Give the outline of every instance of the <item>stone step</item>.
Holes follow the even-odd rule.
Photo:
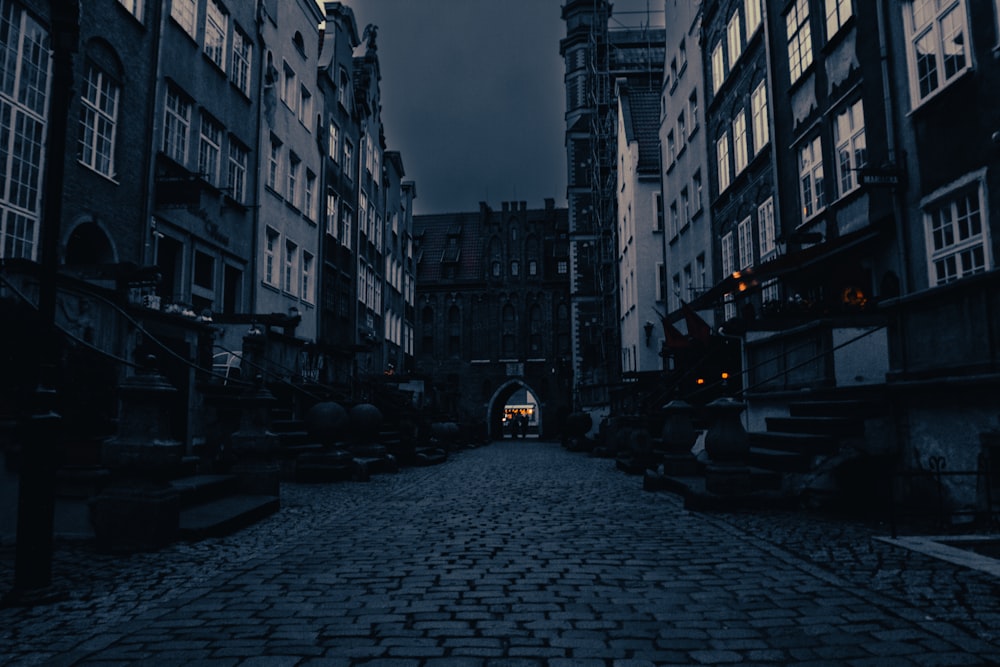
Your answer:
[[[862,419],[880,414],[884,411],[878,402],[859,399],[842,399],[840,400],[822,400],[794,401],[789,404],[789,415],[796,417],[843,417],[857,419]]]
[[[180,511],[179,528],[179,538],[189,540],[194,540],[225,535],[250,525],[278,511],[280,507],[279,498],[274,496],[234,495],[184,508]]]
[[[270,431],[277,434],[296,433],[306,433],[307,431],[305,420],[288,418],[272,419],[269,428]]]
[[[858,419],[834,416],[793,416],[789,417],[766,417],[767,430],[771,432],[800,433],[847,437],[864,435],[864,422]]]
[[[756,468],[779,472],[807,472],[812,469],[814,456],[808,454],[760,447],[751,447],[748,454],[748,463]]]
[[[748,432],[751,447],[755,447],[799,453],[810,455],[827,454],[834,454],[838,449],[838,439],[829,435],[821,435],[806,433],[767,432]]]
[[[170,485],[179,493],[181,508],[190,507],[218,499],[236,493],[238,486],[238,479],[235,475],[227,474],[209,474],[207,475],[192,475],[171,480]]]

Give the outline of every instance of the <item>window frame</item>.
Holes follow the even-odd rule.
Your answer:
[[[837,173],[837,189],[840,197],[845,196],[860,187],[860,182],[855,174],[867,164],[866,123],[865,124],[863,99],[859,98],[852,103],[845,106],[843,110],[835,116],[833,125],[835,154],[835,165]],[[842,137],[841,118],[848,118],[848,137]],[[860,116],[861,123],[860,129],[855,125],[856,115]]]
[[[734,171],[736,175],[740,174],[749,164],[749,157],[747,130],[746,113],[744,108],[740,108],[732,122],[733,144],[733,159]]]
[[[729,162],[730,152],[728,131],[724,131],[721,136],[717,139],[716,144],[717,175],[718,185],[718,194],[722,194],[731,184],[732,179]]]
[[[932,289],[970,276],[992,270],[995,264],[991,251],[989,220],[985,186],[986,170],[982,169],[945,186],[922,200],[920,206],[924,224],[928,284]],[[963,239],[960,220],[965,220],[970,227],[968,209],[965,216],[959,216],[958,202],[962,198],[968,199],[971,195],[975,195],[976,211],[976,232],[969,231]],[[965,268],[957,266],[967,252],[975,254],[976,250],[980,252],[982,264],[979,268]],[[947,220],[947,227],[934,224],[939,219],[936,214],[947,206],[952,216]],[[939,272],[939,263],[947,264],[947,260],[956,260],[951,274],[942,276]],[[941,238],[940,248],[936,238],[938,230]]]
[[[208,58],[225,73],[226,69],[226,58],[228,54],[228,28],[229,16],[216,0],[207,0],[205,17],[203,51]],[[213,43],[213,39],[218,41]]]
[[[822,151],[822,137],[817,135],[801,143],[797,152],[799,175],[799,194],[803,224],[826,209],[825,186],[825,176]],[[805,153],[809,153],[807,161]]]
[[[88,63],[80,96],[81,107],[80,120],[80,134],[78,142],[78,159],[81,164],[106,177],[112,179],[116,177],[115,160],[117,149],[118,110],[121,88],[116,79],[92,63]],[[102,155],[100,146],[106,146],[106,166],[102,167],[98,162]],[[102,102],[112,97],[109,92],[114,94],[108,109]],[[96,100],[91,98],[91,91],[96,92]],[[91,74],[96,74],[96,80],[92,82]],[[111,83],[105,88],[105,82]]]
[[[766,78],[756,86],[751,95],[751,106],[753,139],[754,155],[758,154],[770,141],[769,124],[770,120],[767,99]]]
[[[906,54],[911,102],[911,108],[916,109],[945,90],[953,83],[975,67],[973,51],[970,46],[971,36],[968,7],[966,0],[952,0],[943,8],[932,12],[932,17],[923,24],[918,25],[916,16],[917,2],[901,5],[906,43]],[[961,12],[959,22],[963,37],[963,64],[948,76],[945,55],[943,50],[940,25],[942,18],[956,11]],[[933,48],[934,64],[932,88],[922,93],[922,80],[919,74],[921,65],[917,58],[916,43],[929,36],[928,46]]]
[[[794,0],[789,7],[785,16],[786,22],[786,40],[790,77],[790,83],[793,84],[799,80],[811,66],[813,62],[813,52],[809,5],[808,0]]]

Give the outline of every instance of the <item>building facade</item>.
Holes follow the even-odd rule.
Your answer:
[[[527,388],[539,401],[536,419],[541,436],[554,437],[571,408],[571,332],[566,209],[557,209],[550,199],[542,209],[528,209],[525,202],[504,202],[499,212],[482,203],[478,212],[414,216],[414,249],[416,261],[416,376],[424,380],[430,412],[446,419],[458,421],[493,437],[501,437],[505,403],[518,392]]]

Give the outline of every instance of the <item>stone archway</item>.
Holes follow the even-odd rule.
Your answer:
[[[489,439],[500,439],[504,436],[502,423],[504,407],[509,399],[519,390],[525,389],[538,399],[537,409],[537,426],[539,435],[544,434],[543,422],[544,416],[542,407],[543,403],[542,397],[536,389],[523,380],[512,379],[505,382],[495,390],[487,403],[487,413],[486,417]]]
[[[93,221],[85,221],[73,228],[66,241],[65,248],[64,262],[68,265],[88,265],[111,264],[117,261],[114,246],[109,236],[100,224]]]

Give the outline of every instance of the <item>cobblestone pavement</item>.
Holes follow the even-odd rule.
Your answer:
[[[46,606],[0,610],[0,665],[361,665],[403,667],[641,666],[678,664],[921,665],[1000,664],[1000,579],[873,540],[880,527],[795,513],[700,514],[687,511],[673,494],[643,492],[640,479],[617,472],[612,462],[567,452],[551,443],[505,441],[457,454],[444,465],[379,476],[367,484],[283,485],[281,512],[234,535],[127,557],[100,555],[84,544],[59,544],[54,575],[70,599]],[[0,587],[10,588],[12,548],[0,547]]]

